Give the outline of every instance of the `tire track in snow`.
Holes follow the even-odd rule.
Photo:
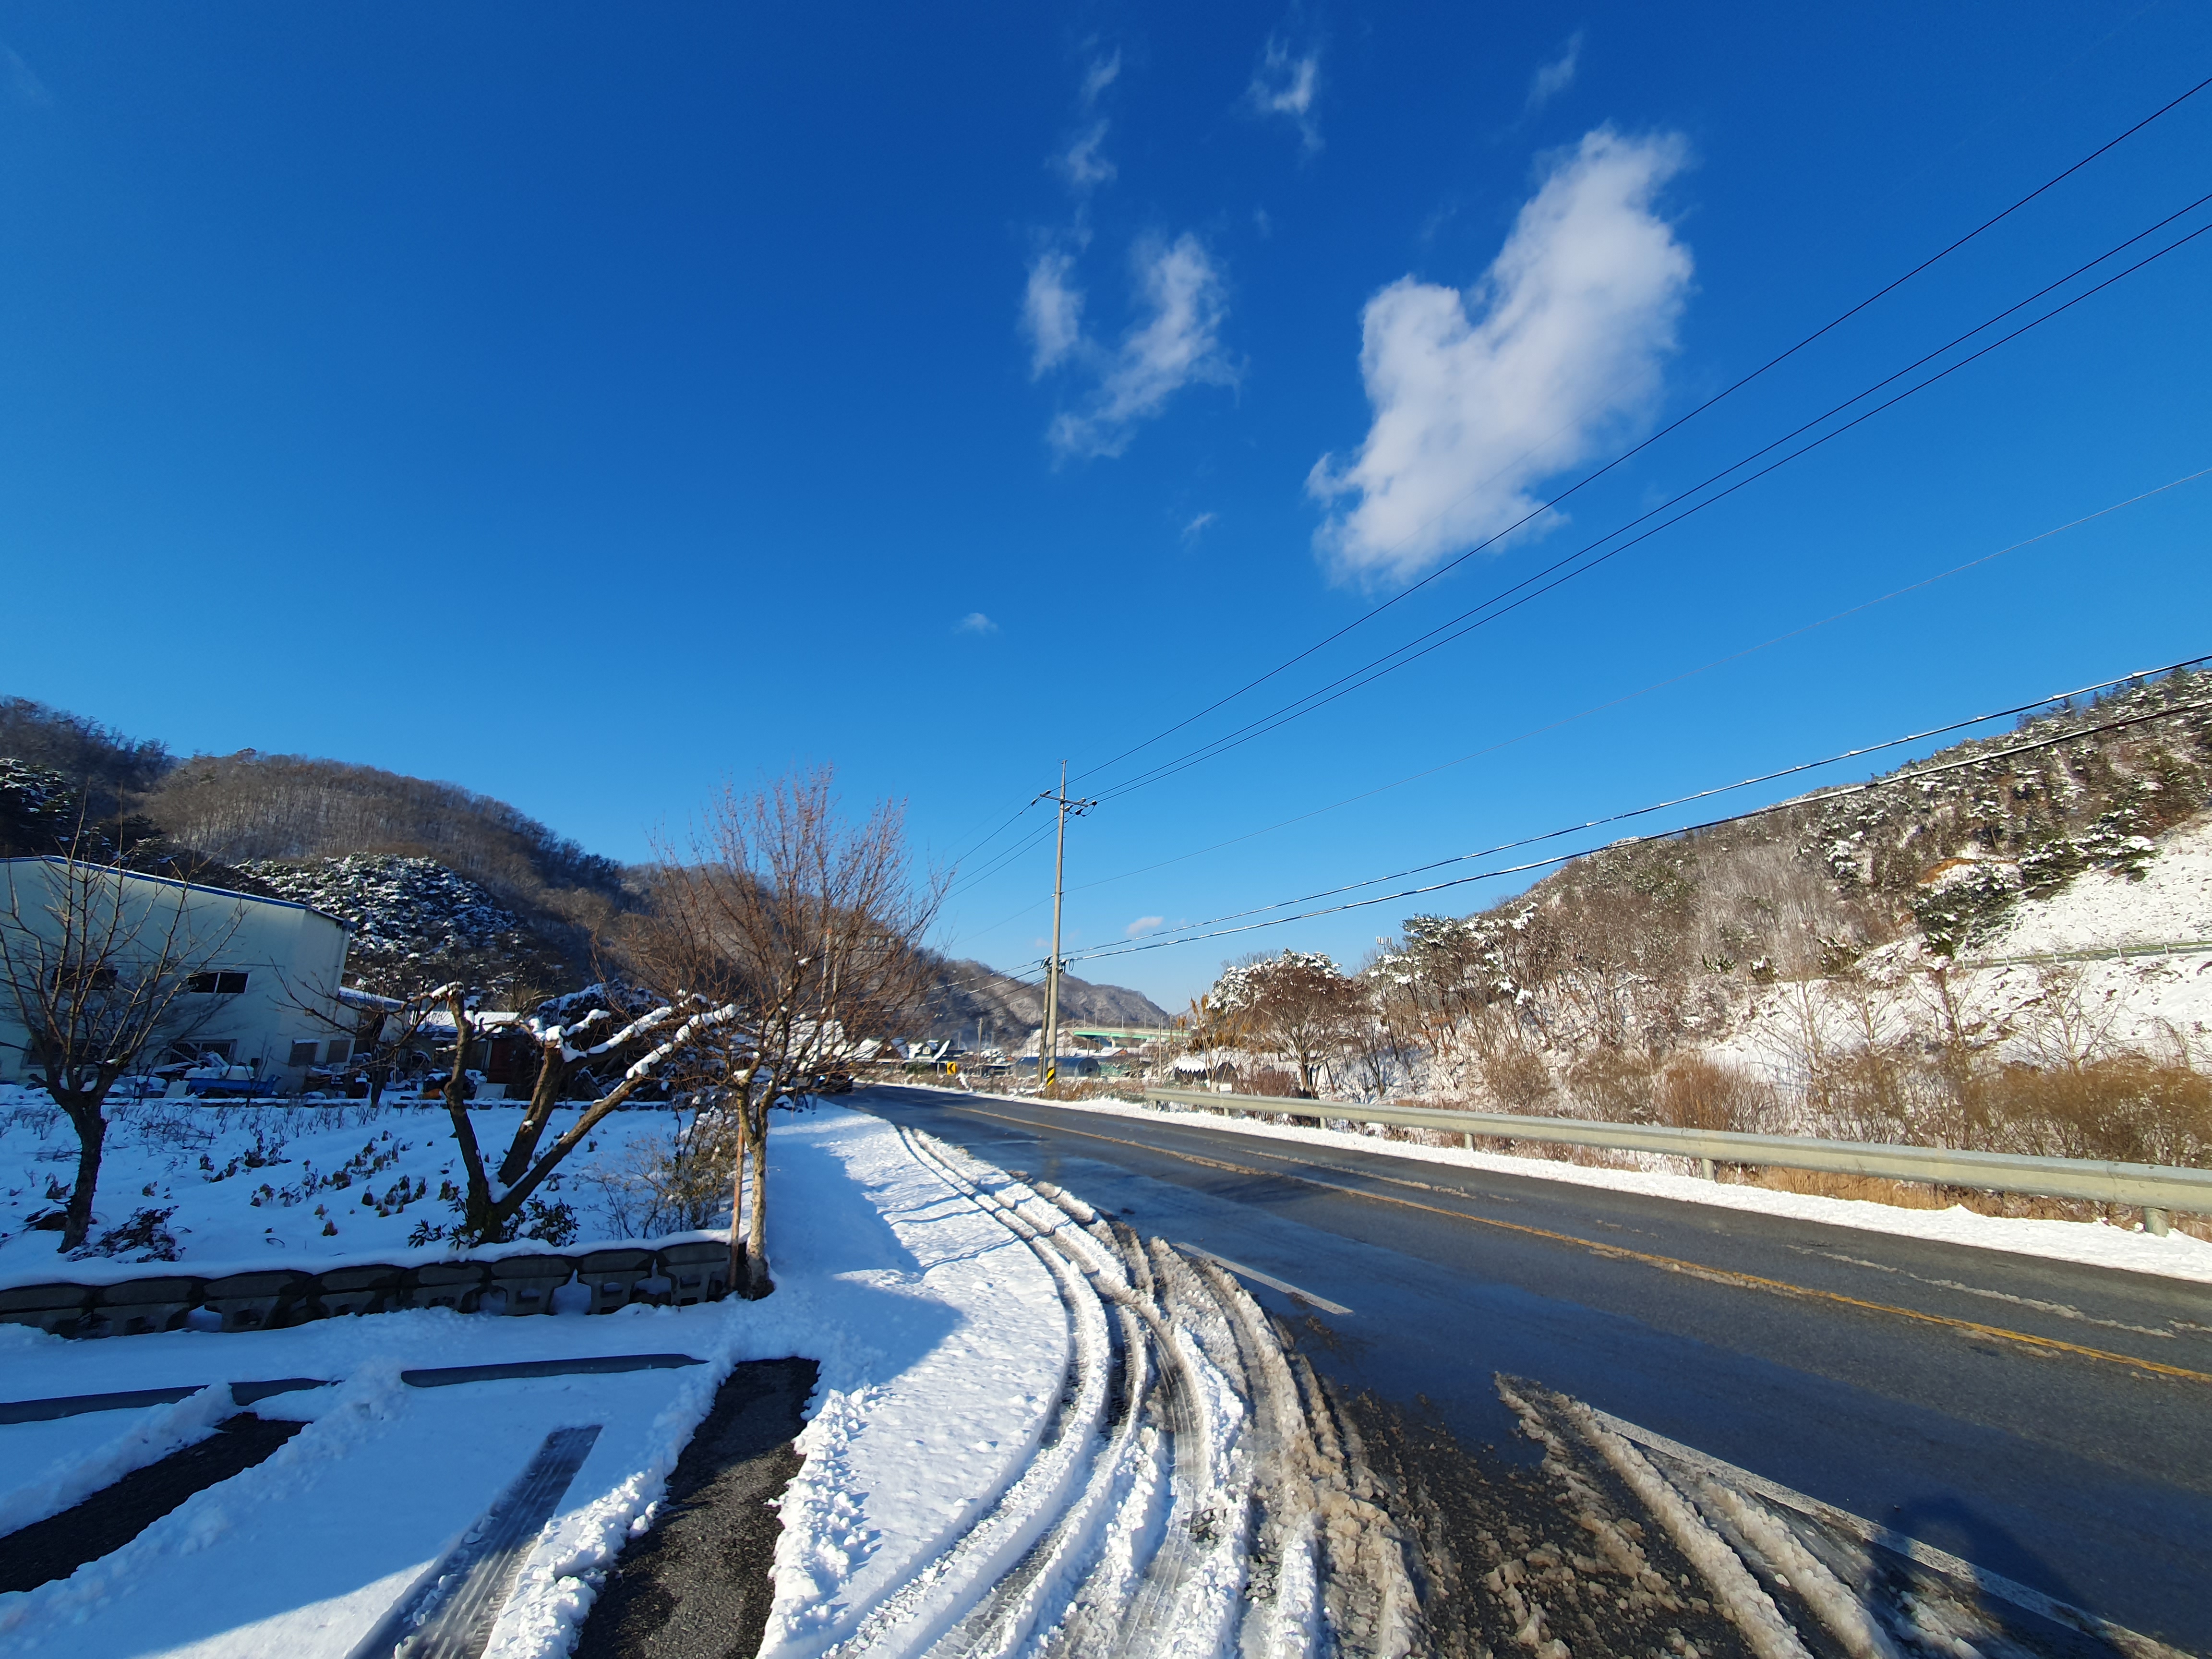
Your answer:
[[[937,1557],[863,1615],[853,1632],[825,1650],[822,1659],[902,1659],[925,1652],[1016,1565],[1066,1502],[1066,1490],[1079,1470],[1105,1410],[1106,1339],[1103,1310],[1059,1252],[1042,1246],[1036,1231],[1012,1224],[1006,1206],[988,1200],[980,1182],[965,1177],[902,1127],[897,1132],[917,1161],[939,1176],[954,1192],[997,1219],[1034,1252],[1054,1278],[1075,1337],[1059,1404],[1030,1465]]]

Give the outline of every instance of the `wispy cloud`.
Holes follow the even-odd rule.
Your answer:
[[[995,635],[1000,631],[1000,626],[985,614],[978,611],[969,613],[954,625],[954,632],[976,635]]]
[[[1554,161],[1486,276],[1468,292],[1404,277],[1374,295],[1364,310],[1361,369],[1375,416],[1357,457],[1342,470],[1324,455],[1308,477],[1309,493],[1332,508],[1316,544],[1340,576],[1408,578],[1460,547],[1498,532],[1536,507],[1532,485],[1584,458],[1601,438],[1642,416],[1656,399],[1692,273],[1692,254],[1652,209],[1657,191],[1687,163],[1687,143],[1677,134],[1632,139],[1601,127]]]
[[[0,42],[0,87],[3,87],[9,100],[25,107],[41,108],[51,106],[54,101],[52,94],[21,57],[3,42]]]
[[[1247,91],[1246,102],[1258,115],[1279,115],[1288,118],[1299,132],[1303,148],[1310,154],[1322,147],[1313,104],[1317,92],[1319,53],[1316,50],[1296,56],[1280,38],[1269,38]]]
[[[1124,932],[1124,937],[1133,939],[1157,930],[1164,925],[1164,918],[1159,915],[1138,918],[1128,924]]]
[[[1584,31],[1578,29],[1568,39],[1559,58],[1539,67],[1532,77],[1523,114],[1534,113],[1571,84],[1577,72],[1579,56],[1584,40]]]
[[[1059,167],[1072,190],[1080,197],[1114,179],[1118,173],[1114,162],[1102,153],[1110,123],[1101,118],[1085,129],[1059,157]]]
[[[1080,100],[1085,108],[1092,107],[1118,77],[1122,62],[1118,49],[1107,57],[1094,60],[1086,73],[1079,92]]]
[[[1031,378],[1039,377],[1070,357],[1083,343],[1082,323],[1083,294],[1071,281],[1074,257],[1066,250],[1052,249],[1041,253],[1031,262],[1024,298],[1023,325],[1031,343]]]
[[[1182,540],[1187,543],[1194,543],[1206,529],[1218,520],[1218,514],[1207,510],[1194,516],[1184,526],[1181,533]]]
[[[1139,423],[1160,413],[1173,394],[1191,383],[1230,384],[1235,374],[1221,349],[1219,333],[1226,307],[1224,284],[1211,255],[1195,235],[1187,233],[1170,243],[1142,240],[1132,252],[1141,315],[1111,353],[1094,349],[1083,352],[1096,365],[1099,382],[1078,409],[1056,416],[1048,434],[1052,446],[1061,457],[1110,458],[1124,453]]]
[[[1118,50],[1107,58],[1094,60],[1086,71],[1079,93],[1079,106],[1086,119],[1069,144],[1054,160],[1071,191],[1080,199],[1116,178],[1117,168],[1103,150],[1111,124],[1105,117],[1095,114],[1101,98],[1118,77],[1121,64]]]

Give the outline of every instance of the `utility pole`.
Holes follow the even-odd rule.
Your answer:
[[[1066,793],[1066,763],[1063,759],[1059,787],[1054,793],[1036,798],[1054,800],[1056,809],[1055,866],[1051,951],[1048,960],[1044,1027],[1041,1036],[1038,1076],[1041,1093],[1048,1093],[1056,1079],[1059,985],[1061,969],[1060,953],[1066,821],[1071,811],[1079,815],[1098,803],[1091,799],[1070,799]]]

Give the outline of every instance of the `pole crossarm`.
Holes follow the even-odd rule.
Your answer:
[[[2158,1212],[2154,1231],[2162,1228],[2171,1211],[2212,1214],[2212,1170],[1676,1127],[1533,1117],[1511,1114],[1247,1096],[1160,1088],[1145,1091],[1146,1101],[1227,1111],[1436,1129],[1462,1135],[1668,1154],[1716,1164],[1776,1166],[2139,1206]]]

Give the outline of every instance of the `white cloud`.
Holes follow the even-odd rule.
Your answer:
[[[1598,441],[1644,414],[1656,398],[1692,272],[1692,254],[1651,208],[1657,190],[1687,163],[1687,144],[1676,134],[1632,139],[1601,127],[1555,161],[1484,278],[1468,292],[1403,277],[1373,297],[1364,309],[1361,369],[1375,418],[1356,459],[1340,471],[1325,454],[1308,477],[1309,493],[1332,507],[1316,544],[1340,574],[1408,578],[1456,549],[1498,533],[1539,507],[1530,487],[1587,456]]]
[[[1566,42],[1559,58],[1540,66],[1532,78],[1523,113],[1534,114],[1571,85],[1577,71],[1579,55],[1584,39],[1584,32],[1578,29]]]
[[[1082,343],[1081,315],[1084,299],[1081,290],[1070,283],[1074,257],[1062,249],[1042,252],[1030,264],[1024,300],[1023,325],[1032,346],[1032,378],[1039,377],[1073,355]]]
[[[1218,333],[1226,308],[1223,281],[1206,248],[1195,235],[1187,233],[1170,243],[1141,240],[1132,254],[1145,315],[1109,356],[1089,349],[1099,368],[1099,383],[1079,410],[1059,415],[1049,429],[1050,442],[1063,457],[1115,457],[1125,452],[1137,422],[1158,415],[1175,392],[1193,382],[1224,384],[1235,376],[1221,351]]]
[[[1218,514],[1207,510],[1198,514],[1187,523],[1182,532],[1182,538],[1187,543],[1194,542],[1210,526],[1218,520]]]
[[[985,614],[979,611],[969,613],[955,624],[955,632],[981,635],[994,635],[1000,631],[999,625]]]
[[[1313,108],[1317,87],[1318,52],[1315,51],[1296,58],[1280,39],[1270,38],[1247,91],[1246,100],[1261,115],[1283,115],[1298,129],[1303,147],[1310,153],[1322,147]]]
[[[1164,925],[1164,918],[1159,915],[1140,917],[1131,922],[1125,930],[1125,937],[1133,939],[1158,929]]]

